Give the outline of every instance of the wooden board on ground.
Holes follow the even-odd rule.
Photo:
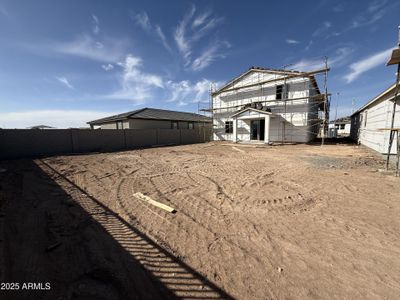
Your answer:
[[[171,213],[175,213],[176,211],[175,209],[169,206],[154,200],[151,198],[139,192],[138,192],[134,194],[134,196],[141,200],[142,200],[155,206],[165,210]]]
[[[236,147],[232,146],[232,150],[233,149],[239,152],[244,153],[246,152]]]

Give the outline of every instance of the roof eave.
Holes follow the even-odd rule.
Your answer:
[[[264,68],[251,67],[246,71],[242,73],[236,77],[231,80],[222,87],[217,90],[218,91],[212,92],[212,95],[216,95],[220,93],[229,86],[244,76],[253,71],[276,74],[287,75],[293,74],[300,73],[299,71],[294,71],[276,70]]]
[[[231,117],[234,117],[248,110],[250,110],[255,111],[260,113],[269,115],[273,115],[273,113],[271,112],[269,112],[253,108],[249,107],[247,108],[246,108],[235,113],[236,114],[231,115]]]
[[[395,83],[381,93],[365,104],[353,113],[350,117],[352,117],[365,109],[389,93],[396,87],[396,83]],[[391,101],[392,98],[394,98],[394,94],[393,97],[391,97],[387,100]]]

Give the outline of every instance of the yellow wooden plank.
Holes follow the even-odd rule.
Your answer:
[[[232,150],[233,149],[237,151],[242,153],[246,153],[246,152],[236,147],[232,146]]]
[[[138,192],[134,194],[135,197],[148,203],[165,210],[171,213],[175,213],[176,211],[175,209],[169,206],[154,200],[151,198],[145,195],[140,192]]]
[[[385,131],[392,131],[390,130],[396,131],[400,131],[400,128],[378,128],[378,130]]]

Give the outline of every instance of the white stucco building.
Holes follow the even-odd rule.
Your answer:
[[[383,154],[387,154],[389,145],[390,130],[385,130],[391,128],[391,123],[393,111],[394,103],[395,84],[394,84],[378,95],[352,114],[351,119],[351,137],[357,142]],[[399,100],[397,96],[396,114],[395,112],[394,128],[400,128],[400,111]],[[395,136],[391,149],[391,153],[393,154],[397,153],[396,145],[397,143]]]
[[[329,123],[328,128],[329,130],[328,137],[346,137],[350,136],[351,126],[351,118],[349,117],[344,117],[332,121]]]
[[[317,137],[321,123],[320,113],[324,108],[324,96],[320,92],[313,72],[304,72],[279,70],[251,67],[250,69],[234,79],[221,88],[212,93],[213,111],[213,140],[230,140],[236,142],[295,142],[306,143]]]

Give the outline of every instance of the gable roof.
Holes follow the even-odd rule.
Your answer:
[[[238,111],[232,115],[230,116],[233,117],[234,117],[244,112],[249,110],[257,112],[261,114],[272,115],[273,115],[273,113],[269,111],[266,111],[250,107],[248,107]]]
[[[163,120],[186,121],[201,122],[211,122],[211,118],[201,115],[193,113],[184,112],[167,110],[151,108],[144,108],[136,110],[127,112],[87,122],[87,124],[94,125],[100,125],[106,123],[123,120],[130,119],[140,119]]]
[[[315,86],[316,89],[319,94],[319,89],[314,76],[313,77],[312,72],[304,72],[292,70],[288,70],[276,69],[259,67],[251,66],[247,71],[236,77],[217,90],[211,93],[214,95],[218,94],[222,92],[227,88],[243,78],[245,76],[251,73],[252,72],[258,72],[274,74],[281,75],[285,75],[293,77],[297,77],[303,75],[306,77],[310,78],[310,79]],[[259,83],[257,83],[253,85],[257,85]],[[284,79],[283,77],[282,80]],[[240,86],[239,89],[241,88]]]
[[[353,113],[350,117],[351,117],[357,114],[365,109],[377,101],[381,100],[382,98],[383,97],[389,93],[395,90],[396,84],[397,83],[395,83],[375,97],[371,100],[369,101]],[[394,93],[393,96],[389,97],[388,101],[389,99],[391,102],[394,98]],[[399,96],[395,97],[398,99]],[[397,99],[396,101],[398,101]]]
[[[339,118],[335,120],[330,121],[329,123],[332,124],[350,124],[351,122],[351,117],[347,116],[345,117]]]
[[[27,129],[54,129],[56,128],[51,126],[45,125],[37,125],[35,126],[27,127]]]
[[[227,87],[232,85],[236,82],[243,78],[245,76],[252,72],[259,72],[277,74],[286,75],[300,73],[296,71],[292,71],[277,69],[265,68],[261,67],[251,66],[249,69],[238,76],[234,78],[228,82],[223,86],[217,90],[213,92],[213,94],[217,94]]]

